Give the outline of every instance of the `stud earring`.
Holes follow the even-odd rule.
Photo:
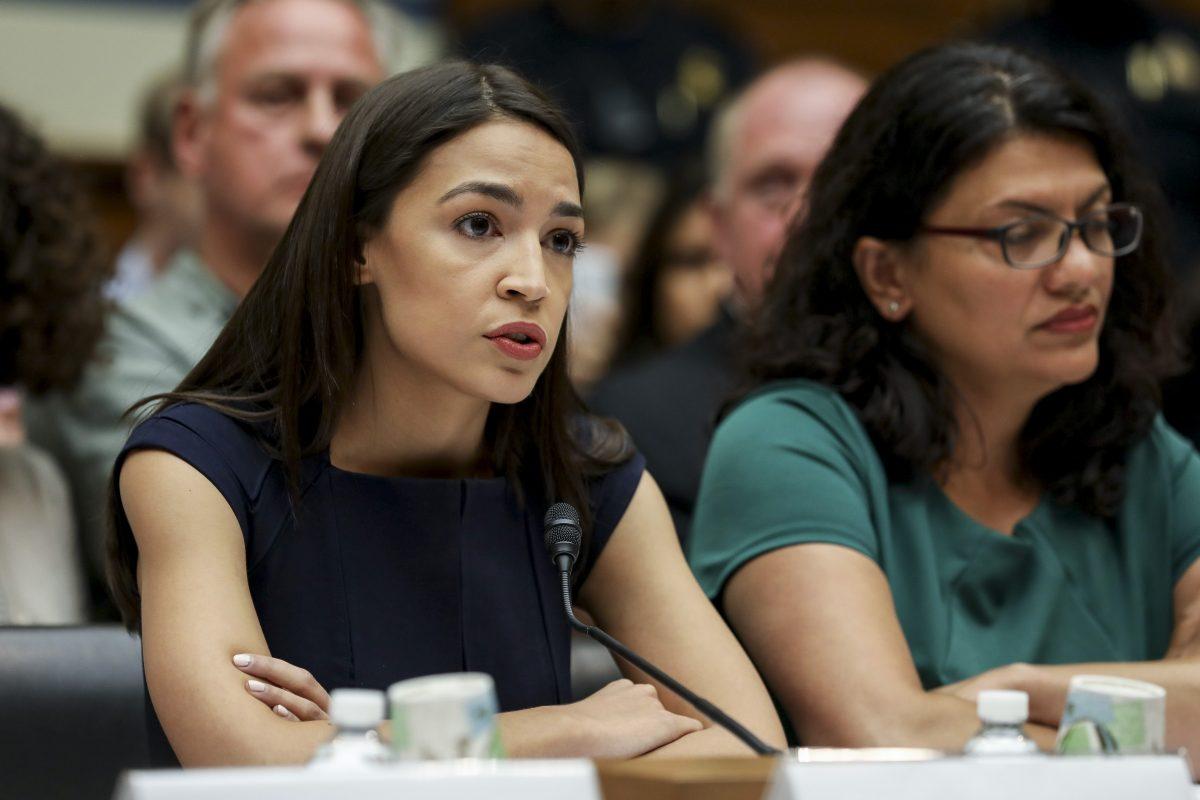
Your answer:
[[[888,302],[887,308],[888,312],[893,315],[897,314],[900,309],[900,302],[893,300]]]

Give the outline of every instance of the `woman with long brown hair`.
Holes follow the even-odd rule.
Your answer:
[[[113,471],[111,581],[130,628],[141,631],[148,691],[171,747],[184,764],[296,762],[331,733],[323,713],[324,689],[345,686],[382,688],[403,677],[468,669],[490,673],[496,680],[503,742],[512,755],[634,756],[647,752],[746,752],[724,732],[704,727],[689,707],[639,674],[570,705],[569,639],[555,570],[541,543],[541,516],[549,503],[564,499],[580,509],[587,538],[575,575],[578,603],[601,624],[775,742],[782,738],[760,678],[688,573],[660,493],[621,431],[585,416],[567,381],[566,310],[572,259],[583,238],[580,161],[570,130],[541,94],[506,69],[451,62],[398,76],[363,96],[339,128],[291,225],[260,278],[205,358],[132,434]]]

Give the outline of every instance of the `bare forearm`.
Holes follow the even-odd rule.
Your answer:
[[[296,722],[268,719],[257,725],[240,726],[240,733],[230,736],[228,727],[210,737],[187,735],[186,742],[175,743],[179,736],[172,737],[172,744],[183,767],[244,766],[275,766],[304,764],[311,760],[317,748],[332,737],[334,730],[328,722]]]
[[[757,755],[749,747],[724,729],[717,726],[711,727],[689,734],[646,754],[641,758],[733,757],[753,757]]]
[[[1012,688],[1026,691],[1030,697],[1030,717],[1035,721],[1056,726],[1063,713],[1070,680],[1074,675],[1089,674],[1123,677],[1153,683],[1166,689],[1166,743],[1168,748],[1186,747],[1194,753],[1200,746],[1200,662],[1190,659],[1170,659],[1161,661],[1062,665],[1033,665],[1016,671]]]
[[[571,736],[561,729],[559,714],[552,707],[538,707],[517,711],[498,713],[495,718],[506,754],[514,758],[547,758],[576,756],[578,745]]]
[[[804,744],[811,746],[852,747],[919,747],[952,752],[960,751],[969,738],[981,727],[974,704],[945,692],[921,692],[901,702],[867,704],[859,709],[831,715],[828,723],[823,725],[810,718],[809,724],[797,726]],[[1030,723],[1024,730],[1043,750],[1053,750],[1055,729]],[[803,719],[794,714],[793,720]]]
[[[915,739],[906,746],[921,746],[954,752],[961,750],[966,743],[979,729],[981,725],[975,704],[953,697],[949,697],[935,693],[928,693],[924,704],[925,714],[917,714],[914,720],[915,725],[910,729]],[[1035,741],[1040,749],[1049,752],[1055,748],[1056,728],[1033,722],[1024,725],[1024,734]]]

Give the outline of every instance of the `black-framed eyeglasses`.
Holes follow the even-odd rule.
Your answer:
[[[1139,245],[1143,227],[1143,215],[1138,207],[1130,203],[1113,203],[1084,215],[1074,222],[1049,214],[1035,214],[1015,222],[992,228],[921,226],[922,233],[963,236],[998,241],[1006,264],[1016,269],[1037,269],[1058,261],[1066,254],[1073,234],[1077,229],[1086,247],[1099,255],[1113,257],[1125,255],[1135,250]]]

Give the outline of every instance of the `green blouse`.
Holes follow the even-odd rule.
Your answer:
[[[706,593],[718,603],[726,581],[746,562],[777,548],[806,543],[829,543],[854,549],[876,562],[887,577],[898,617],[924,686],[930,688],[964,679],[1009,662],[1066,663],[1156,659],[1166,653],[1173,626],[1172,588],[1200,552],[1200,459],[1191,445],[1158,419],[1149,435],[1129,452],[1126,497],[1116,518],[1110,523],[1045,499],[1006,536],[975,522],[949,500],[932,479],[924,477],[903,485],[888,483],[883,465],[855,412],[836,392],[808,380],[773,383],[743,402],[718,428],[709,454],[687,551],[690,563]]]

